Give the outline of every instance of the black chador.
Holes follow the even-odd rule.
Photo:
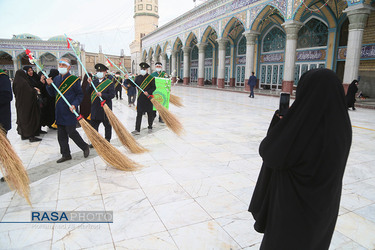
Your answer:
[[[333,71],[326,69],[316,69],[309,71],[302,76],[297,88],[296,99],[286,115],[281,119],[275,117],[266,136],[260,145],[259,152],[263,160],[263,164],[258,179],[251,201],[249,209],[255,220],[254,229],[264,235],[260,249],[303,250],[323,250],[329,248],[338,215],[342,186],[342,180],[351,144],[352,135],[351,124],[347,109],[343,86]],[[320,100],[320,104],[316,106],[316,100]],[[276,124],[275,119],[279,120]]]

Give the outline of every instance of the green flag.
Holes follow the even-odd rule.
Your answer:
[[[161,78],[155,77],[155,81],[156,89],[153,93],[154,98],[166,108],[169,109],[169,103],[171,87],[171,80],[167,78]],[[155,107],[152,109],[156,111],[156,108]]]

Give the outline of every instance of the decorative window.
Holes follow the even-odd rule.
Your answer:
[[[191,60],[198,60],[198,50],[197,46],[194,46],[192,50],[191,56]]]
[[[327,46],[328,36],[328,28],[325,24],[320,21],[316,19],[312,19],[309,21],[299,30],[298,35],[298,39],[297,48],[305,48],[316,47]]]
[[[148,4],[146,6],[146,10],[150,10],[151,12],[152,8],[152,5]]]
[[[246,38],[244,37],[242,37],[239,42],[238,45],[238,55],[245,55],[246,53]]]
[[[231,55],[231,46],[229,42],[228,42],[226,46],[225,56],[227,57]]]
[[[156,13],[157,11],[158,13],[158,7],[156,5],[154,8]]]
[[[205,53],[205,58],[213,58],[213,48],[211,44],[209,43],[206,48]]]
[[[143,10],[143,5],[141,4],[138,5],[138,10]]]
[[[280,29],[276,27],[275,27],[264,37],[263,44],[263,52],[280,51],[285,49],[285,45],[286,37],[285,33]]]

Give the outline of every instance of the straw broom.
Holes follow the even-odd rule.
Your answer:
[[[80,115],[73,108],[73,112],[77,118],[78,121],[89,139],[101,158],[110,165],[120,170],[127,171],[132,171],[136,170],[141,166],[128,158],[106,140]],[[48,75],[44,72],[36,61],[33,57],[29,50],[26,50],[26,54],[30,57],[30,62],[35,64],[42,72],[48,79]],[[72,106],[56,86],[54,83],[51,84],[67,105],[68,107]]]
[[[6,182],[11,190],[15,190],[20,196],[24,197],[29,205],[32,206],[29,196],[30,192],[29,179],[28,175],[22,162],[14,150],[6,136],[4,129],[0,125],[0,143],[1,147],[0,151],[1,171],[3,175]]]
[[[152,95],[149,95],[148,97],[152,103],[159,113],[162,119],[165,123],[172,131],[178,135],[181,135],[183,131],[183,127],[182,125],[176,117],[168,110],[163,106],[155,99],[154,99]],[[125,75],[125,74],[117,65],[112,63],[112,61],[105,55],[104,55],[113,65]],[[138,88],[138,89],[144,93],[143,89],[138,86],[131,78],[129,78]],[[124,67],[126,71],[127,71],[125,67]]]
[[[115,115],[105,102],[99,95],[98,97],[100,98],[101,104],[108,119],[111,125],[115,131],[118,137],[122,144],[128,148],[132,153],[136,153],[137,154],[147,152],[148,150],[141,146],[134,138],[126,129],[125,127]],[[73,46],[71,46],[75,54],[77,59],[80,63],[86,74],[88,78],[90,78],[87,71]],[[92,81],[90,82],[96,93],[98,93],[98,91]],[[67,38],[67,42],[71,45],[71,41]]]
[[[179,97],[175,95],[171,94],[170,93],[170,97],[169,101],[174,105],[178,107],[183,107],[184,105],[182,103],[182,99]]]

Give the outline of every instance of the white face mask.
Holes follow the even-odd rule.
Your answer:
[[[140,74],[143,76],[148,72],[145,70],[140,70]]]
[[[68,71],[68,69],[67,68],[59,67],[58,70],[61,75],[65,75]]]
[[[98,72],[97,71],[96,76],[100,79],[104,77],[104,73],[102,72]]]
[[[156,71],[159,72],[163,69],[160,68],[156,68]]]

